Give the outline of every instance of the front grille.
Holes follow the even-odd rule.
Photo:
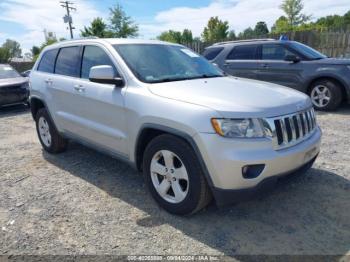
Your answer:
[[[293,114],[274,118],[270,119],[265,119],[268,125],[266,125],[273,140],[274,148],[276,149],[280,149],[292,146],[304,140],[309,137],[313,133],[317,126],[316,122],[315,113],[313,108]]]

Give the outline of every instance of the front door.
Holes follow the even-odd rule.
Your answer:
[[[298,56],[291,51],[281,44],[263,44],[261,47],[261,58],[258,62],[258,66],[257,73],[258,79],[262,81],[272,82],[281,85],[286,86],[297,89],[302,90],[303,84],[302,79],[303,65],[303,61],[297,62],[285,61],[285,57],[288,55],[293,55]]]
[[[122,155],[127,157],[126,140],[126,128],[124,108],[124,98],[126,87],[121,88],[111,84],[102,84],[89,81],[89,74],[91,67],[99,65],[109,65],[113,67],[115,71],[115,76],[119,75],[116,65],[112,62],[112,57],[103,46],[91,45],[85,45],[83,52],[82,57],[80,78],[76,78],[74,82],[74,86],[77,97],[75,101],[77,120],[81,128],[75,132],[88,141],[98,145],[105,149]]]

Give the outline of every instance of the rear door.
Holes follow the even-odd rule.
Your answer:
[[[231,75],[245,78],[256,79],[257,77],[257,59],[256,61],[257,47],[259,45],[253,44],[245,44],[243,45],[238,45],[233,47],[226,57],[222,69],[227,73]]]
[[[74,79],[79,76],[80,72],[79,58],[81,50],[81,46],[69,46],[60,48],[58,52],[54,69],[54,74],[50,74],[44,79],[48,96],[45,98],[50,109],[51,113],[53,113],[55,118],[55,122],[59,129],[65,132],[74,132],[76,123],[75,122],[76,116],[81,109],[76,106],[77,93],[74,88]]]
[[[123,155],[127,155],[126,144],[126,130],[124,106],[124,98],[126,87],[121,88],[111,84],[102,84],[89,81],[89,74],[91,67],[99,65],[109,65],[113,67],[115,73],[115,77],[121,77],[117,68],[117,64],[113,62],[113,57],[103,45],[95,44],[84,45],[82,57],[80,78],[74,79],[74,86],[76,95],[74,101],[74,105],[77,109],[76,120],[79,124],[79,130],[77,129],[74,131],[85,139],[110,151]]]
[[[262,44],[259,48],[259,57],[257,75],[259,80],[270,82],[294,88],[299,89],[303,86],[302,80],[303,66],[303,61],[295,63],[296,62],[285,61],[285,57],[288,55],[292,55],[299,56],[284,45],[277,43],[268,43],[266,44]]]

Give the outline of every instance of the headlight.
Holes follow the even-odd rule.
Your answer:
[[[216,133],[224,137],[235,138],[253,138],[264,137],[265,135],[259,120],[257,119],[217,119],[213,118],[211,121],[213,127]]]

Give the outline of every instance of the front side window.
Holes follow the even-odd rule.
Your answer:
[[[10,66],[8,65],[1,65],[0,63],[0,79],[1,79],[13,78],[20,77],[19,73]]]
[[[38,71],[40,71],[49,73],[53,73],[54,71],[54,67],[55,61],[58,51],[58,49],[52,49],[54,50],[49,50],[44,53],[42,57],[38,67]]]
[[[257,45],[242,45],[238,46],[235,46],[232,50],[228,55],[226,59],[231,60],[255,60],[256,58],[256,53]]]
[[[283,45],[277,44],[266,44],[262,45],[262,60],[285,60],[285,57],[288,55],[295,55],[285,47]]]
[[[224,48],[222,47],[212,47],[214,48],[209,48],[205,49],[205,52],[204,50],[203,55],[206,59],[211,60],[215,59]]]
[[[137,78],[141,81],[148,83],[154,83],[176,81],[203,78],[216,77],[220,77],[224,76],[221,71],[204,58],[190,50],[182,46],[158,44],[121,44],[119,45],[114,45],[114,47]]]
[[[116,73],[117,73],[113,64],[109,56],[100,47],[94,46],[85,46],[82,61],[81,74],[81,78],[88,79],[91,67],[101,65],[109,65],[113,67],[116,75]]]
[[[327,57],[327,56],[306,45],[302,44],[298,42],[290,42],[289,46],[300,53],[308,59],[313,60],[323,59]]]
[[[55,69],[55,74],[65,75],[68,76],[77,77],[79,74],[79,69],[78,65],[79,57],[79,47],[75,46],[73,47],[69,47],[61,48],[57,58]]]

